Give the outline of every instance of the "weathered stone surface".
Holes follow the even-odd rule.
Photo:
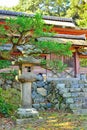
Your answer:
[[[59,89],[59,93],[62,94],[70,92],[69,91],[69,89],[67,88],[63,88],[65,89]]]
[[[34,104],[32,105],[35,109],[39,109],[40,108],[40,104]]]
[[[10,80],[6,80],[6,83],[11,85],[12,83],[12,81]]]
[[[87,102],[87,97],[83,97],[82,100],[83,102]]]
[[[79,84],[80,89],[81,88],[84,88],[84,84]]]
[[[55,105],[55,109],[58,110],[59,110],[59,103]]]
[[[26,118],[24,119],[16,119],[16,124],[19,125],[23,125],[31,122],[32,118]]]
[[[78,83],[80,84],[84,84],[85,81],[81,80],[79,80]]]
[[[38,75],[37,73],[36,80],[39,81],[43,81],[44,79],[41,73],[39,73]]]
[[[71,97],[71,93],[65,93],[64,92],[63,97]]]
[[[39,117],[39,113],[35,110],[37,109],[31,108],[26,108],[28,109],[24,108],[19,108],[17,112],[18,119],[19,118],[26,118],[35,117]]]
[[[82,88],[83,93],[84,92],[87,92],[87,88]]]
[[[14,88],[18,90],[21,90],[21,84],[18,82],[13,82],[12,84],[12,88]]]
[[[56,88],[59,89],[64,89],[65,88],[65,84],[57,84]]]
[[[83,102],[85,103],[82,103],[82,107],[83,109],[87,109],[87,102]]]
[[[28,73],[24,73],[20,76],[19,77],[19,81],[23,83],[26,82],[34,82],[36,79],[36,75],[30,72],[26,72]]]
[[[43,88],[37,88],[37,92],[43,96],[46,96],[47,94],[47,90]]]
[[[31,100],[30,101],[30,107],[32,107],[32,101],[35,106],[37,108],[35,109],[44,110],[48,108],[48,110],[51,106],[53,107],[54,105],[54,107],[56,106],[59,111],[59,109],[63,110],[61,106],[63,104],[66,103],[65,106],[67,109],[67,106],[70,106],[70,109],[73,110],[82,109],[86,109],[87,107],[87,81],[75,79],[58,79],[58,78],[54,81],[44,81],[43,77],[38,77],[38,79],[34,82],[33,82],[32,86],[27,85],[28,88],[29,86],[28,92],[26,89],[25,95],[30,96],[29,99],[26,96],[27,101]],[[2,88],[7,89],[10,87],[17,89],[21,89],[20,84],[19,82],[13,81],[8,80],[8,81],[0,79],[1,85]],[[62,100],[60,104],[59,102],[61,97]],[[23,82],[23,85],[26,84],[26,82]],[[30,83],[30,82],[28,79],[27,82],[28,83]],[[29,105],[23,105],[29,107]],[[38,91],[39,89],[41,90],[40,92]],[[31,96],[30,92],[32,92],[32,94]],[[27,103],[26,101],[26,104],[29,104],[29,102]],[[32,96],[32,100],[30,97]],[[1,82],[3,81],[5,82]],[[58,106],[59,104],[60,106]],[[27,75],[26,76],[27,78]],[[14,83],[11,83],[12,82]],[[46,91],[43,91],[44,90]]]
[[[34,103],[43,103],[45,100],[43,96],[39,95],[38,94],[36,98],[34,98]]]
[[[22,107],[27,108],[31,108],[32,106],[31,92],[31,83],[29,82],[25,82],[27,83],[23,83],[22,88]]]
[[[84,97],[87,97],[87,92],[84,92]]]
[[[84,87],[87,88],[87,84],[84,84]]]
[[[32,86],[33,91],[36,91],[37,89],[37,85],[35,81],[34,83],[33,81]]]
[[[50,103],[48,103],[46,104],[47,108],[51,108],[52,106],[52,104]]]
[[[66,103],[70,104],[74,103],[74,102],[73,98],[67,98],[66,101]]]
[[[79,88],[79,84],[72,84],[72,88]]]
[[[81,104],[77,104],[73,103],[75,104],[70,104],[70,108],[74,110],[75,109],[82,108],[82,102]]]
[[[72,92],[71,95],[73,97],[84,97],[84,93],[82,92]]]
[[[46,105],[48,104],[44,103],[40,103],[40,105],[41,107],[46,108]]]
[[[73,99],[76,104],[82,103],[83,99],[80,97],[76,97],[74,98]]]
[[[70,88],[70,92],[80,92],[81,90],[81,88]]]
[[[80,74],[80,79],[84,81],[85,79],[86,81],[86,74]]]
[[[78,97],[78,93],[76,92],[72,92],[71,95],[73,97]]]
[[[9,84],[5,84],[1,87],[4,89],[8,89],[11,88],[11,85]]]
[[[64,103],[61,103],[60,108],[61,110],[65,110],[66,106]]]
[[[72,80],[71,83],[71,85],[78,85],[78,80]]]
[[[76,109],[78,110],[73,110],[73,113],[77,115],[87,115],[87,109]]]
[[[23,56],[17,59],[19,60],[15,62],[17,62],[22,64],[27,63],[34,65],[38,65],[37,64],[39,65],[41,63],[41,59],[37,59],[32,56],[24,57]]]
[[[37,81],[36,84],[37,82],[37,87],[44,87],[45,85],[44,81]]]

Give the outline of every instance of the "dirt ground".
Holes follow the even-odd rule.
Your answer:
[[[87,130],[87,115],[76,115],[69,113],[62,112],[52,111],[43,111],[45,112],[40,112],[39,111],[40,115],[39,119],[31,119],[29,123],[26,124],[16,125],[15,121],[10,118],[6,118],[2,116],[0,116],[0,130]]]

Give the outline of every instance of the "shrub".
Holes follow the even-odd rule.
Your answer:
[[[0,112],[6,116],[14,115],[15,110],[16,111],[20,104],[20,95],[21,95],[19,91],[13,88],[10,88],[6,90],[3,90],[1,87],[0,90]]]

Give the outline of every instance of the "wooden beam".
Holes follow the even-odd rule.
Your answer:
[[[87,60],[87,55],[81,55],[80,53],[79,58],[84,58],[85,59],[86,58]]]
[[[52,31],[53,31],[59,34],[65,34],[76,35],[80,35],[85,34],[86,36],[87,39],[87,29],[83,29],[82,31],[82,29],[78,29],[68,28],[61,28],[57,26],[55,28],[55,25],[52,29]]]
[[[78,77],[80,73],[79,68],[80,70],[80,65],[79,56],[77,52],[78,51],[74,52],[74,76],[77,77]]]

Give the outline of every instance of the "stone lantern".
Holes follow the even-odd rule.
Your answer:
[[[26,118],[30,117],[39,116],[38,111],[37,113],[36,109],[32,108],[32,104],[31,93],[31,86],[32,82],[36,80],[36,75],[30,72],[29,73],[21,74],[23,75],[19,76],[19,80],[22,84],[22,104],[21,108],[19,108],[17,113],[18,113],[19,118],[25,118],[28,117]]]
[[[27,118],[39,116],[38,111],[37,113],[36,109],[32,108],[32,104],[31,93],[31,87],[32,81],[33,83],[36,79],[36,75],[31,72],[25,72],[27,73],[22,73],[21,76],[20,74],[18,79],[22,84],[22,88],[21,95],[22,101],[21,106],[22,104],[21,108],[18,109],[17,114],[19,118]],[[36,60],[36,59],[29,57],[28,57],[27,61],[26,58],[21,61],[21,64],[23,64],[27,63],[32,65],[33,67],[35,64],[39,64],[40,62],[40,60]]]

